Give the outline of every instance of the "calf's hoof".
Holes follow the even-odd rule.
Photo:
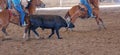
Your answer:
[[[42,37],[35,35],[35,37],[37,40],[44,39],[44,37]]]
[[[64,39],[61,37],[57,38],[60,39]]]
[[[47,38],[50,39],[52,37],[50,36]]]
[[[47,38],[50,39],[50,37]]]
[[[38,40],[41,38],[36,36],[35,38]]]

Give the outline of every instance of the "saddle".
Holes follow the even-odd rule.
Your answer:
[[[85,18],[89,18],[88,11],[87,7],[84,5],[83,4],[79,3],[79,7],[80,11],[82,11],[83,16],[79,17],[83,19]]]
[[[14,16],[18,16],[19,17],[20,16],[18,12],[14,9],[10,10],[9,10],[11,17],[13,15]]]
[[[81,10],[84,16],[81,16],[82,19],[86,18],[90,18],[90,16],[88,14],[88,10],[86,6],[82,4],[79,3],[79,8],[80,6],[79,10],[80,8],[80,12]],[[92,7],[92,9],[96,7],[94,7],[90,6]],[[96,18],[94,16],[91,18]]]

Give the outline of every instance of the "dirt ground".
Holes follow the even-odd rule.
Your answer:
[[[30,41],[24,41],[22,37],[23,36],[24,28],[22,28],[13,24],[10,24],[7,30],[7,31],[12,39],[12,40],[1,41],[2,37],[4,36],[2,32],[0,34],[0,55],[120,55],[120,8],[100,8],[100,16],[103,20],[107,29],[107,30],[102,29],[101,31],[98,31],[98,27],[95,20],[93,19],[83,19],[85,20],[78,18],[77,21],[75,23],[75,27],[73,32],[68,32],[70,31],[65,32],[65,30],[63,27],[60,31],[60,35],[64,38],[60,40],[58,39],[57,39],[56,35],[52,36],[52,38],[51,39],[47,39],[48,35],[50,34],[50,30],[45,30],[37,29],[40,35],[40,37],[44,37],[44,39],[36,40],[33,33],[31,31],[31,37]],[[53,13],[59,15],[64,16],[66,12],[66,10],[56,10],[58,11],[51,12]],[[41,11],[37,13],[44,14],[50,14],[52,13],[47,11]]]

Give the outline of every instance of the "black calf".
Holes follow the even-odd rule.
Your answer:
[[[46,29],[51,29],[52,31],[53,32],[49,35],[48,39],[49,38],[56,32],[56,33],[58,37],[58,39],[62,39],[59,35],[59,29],[63,27],[67,27],[67,23],[66,22],[61,16],[53,15],[30,15],[30,21],[29,19],[30,24],[28,28],[29,33],[28,31],[28,38],[30,35],[30,30],[32,30],[38,37],[39,35],[36,31],[37,28],[39,27],[43,29],[43,30]],[[70,23],[68,28],[74,28],[74,25],[71,23]]]

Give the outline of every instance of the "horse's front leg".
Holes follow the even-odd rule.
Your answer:
[[[99,19],[103,28],[106,29],[107,29],[104,24],[103,20],[100,18]]]
[[[95,19],[97,23],[99,30],[101,30],[101,26],[99,20],[99,18],[97,16]]]
[[[30,30],[31,24],[29,19],[29,15],[28,17],[26,14],[25,19],[27,26],[25,28],[24,32],[23,39],[28,40],[29,40],[30,34]],[[27,35],[28,35],[28,36],[27,37]]]
[[[105,30],[106,28],[101,18],[96,17],[96,19],[95,17],[98,27],[99,25],[99,30],[101,30],[102,26]]]
[[[29,29],[29,25],[27,25],[24,32],[23,39],[28,40],[29,40],[29,32],[27,31],[31,31]],[[28,35],[28,36],[27,37],[27,35]]]

